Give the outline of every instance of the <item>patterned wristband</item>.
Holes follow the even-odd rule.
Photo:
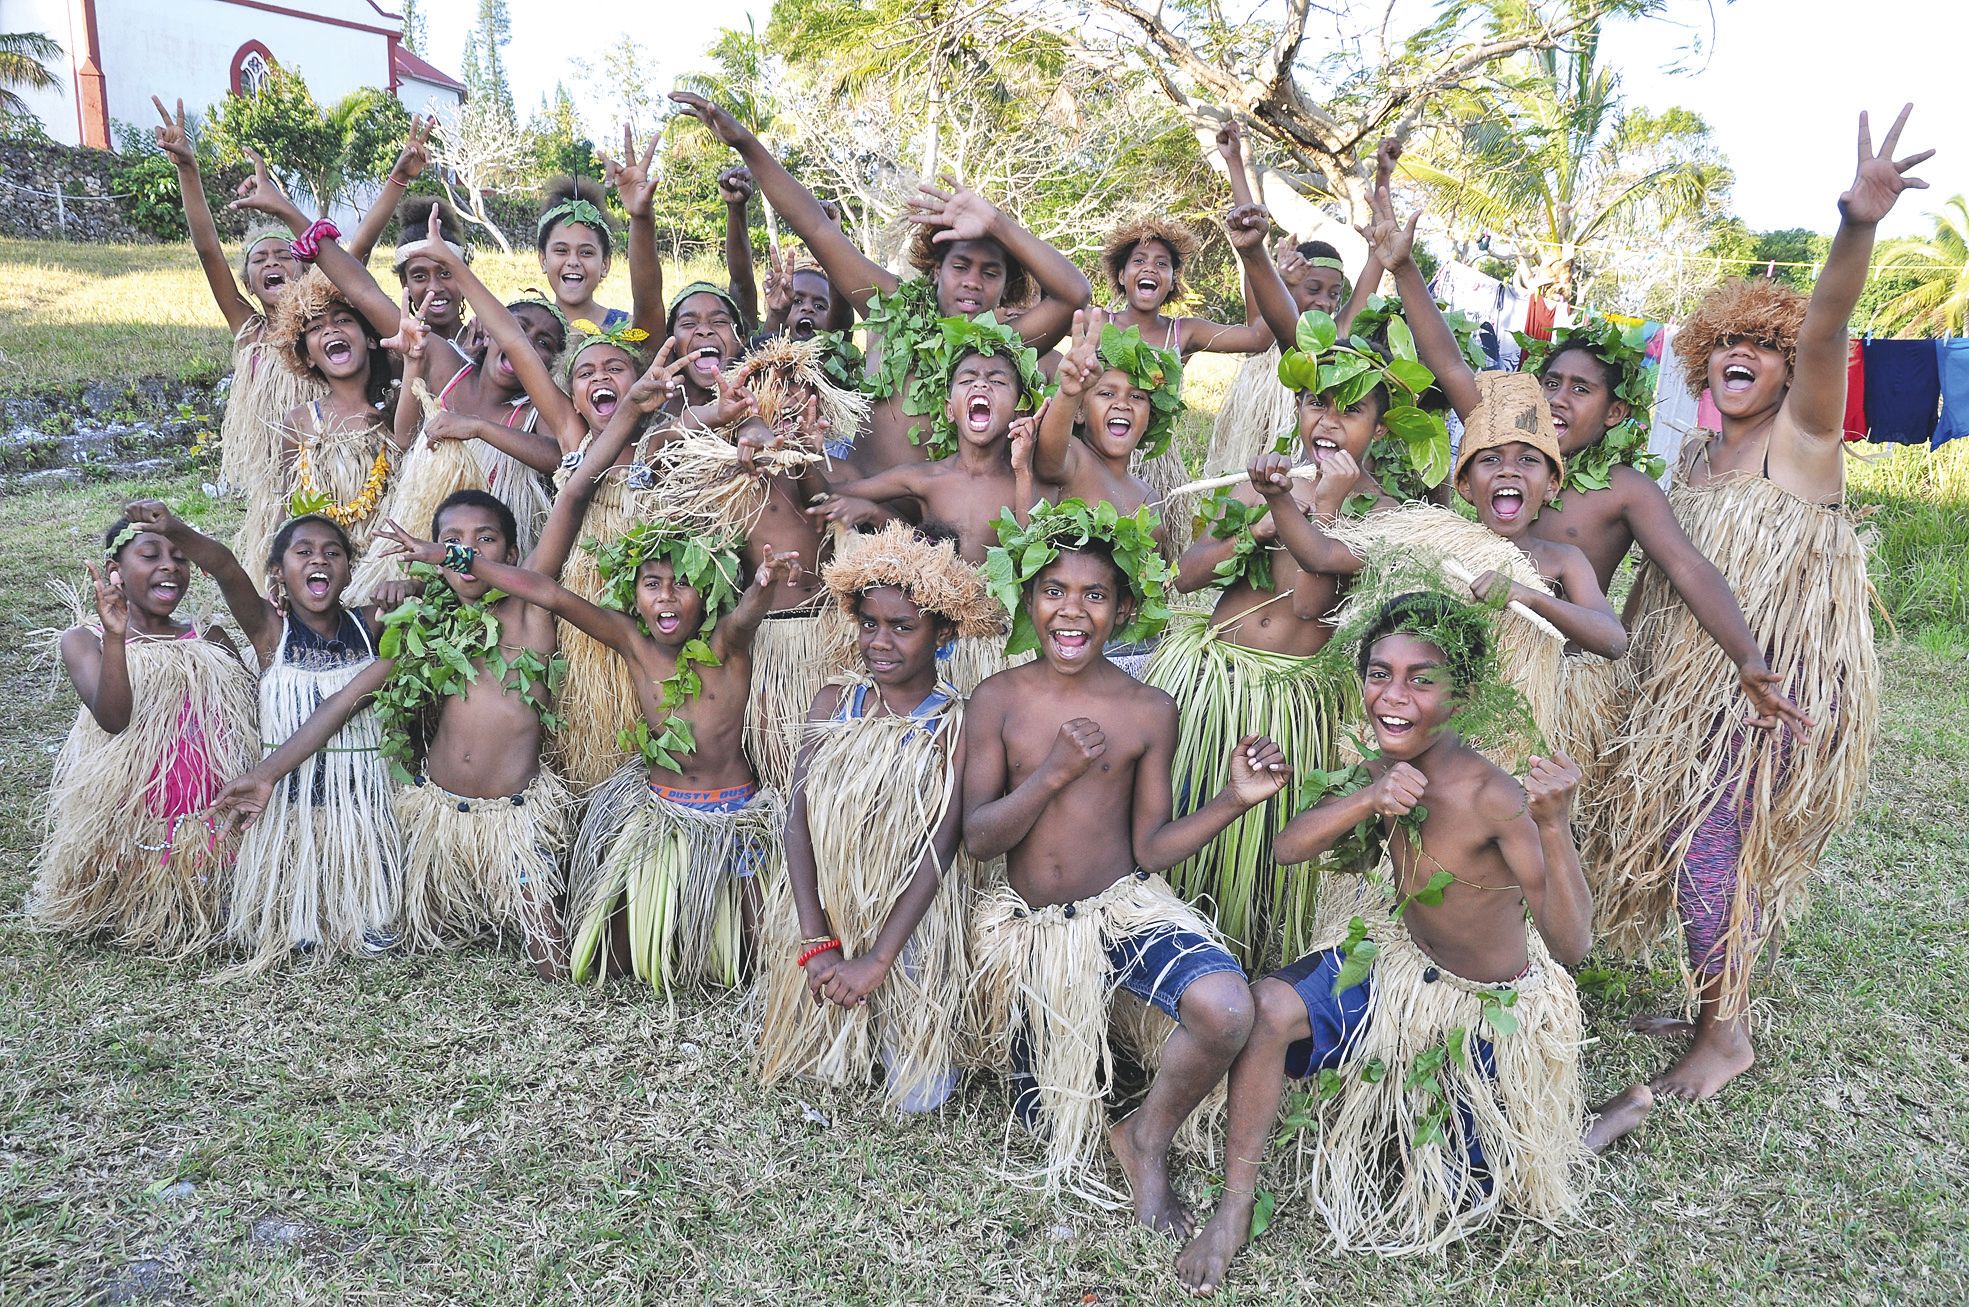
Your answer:
[[[444,569],[468,576],[476,554],[475,549],[452,542],[444,545]]]
[[[291,243],[291,251],[298,260],[309,263],[315,262],[322,239],[337,239],[342,235],[336,225],[326,218],[321,218],[312,223],[309,228]]]

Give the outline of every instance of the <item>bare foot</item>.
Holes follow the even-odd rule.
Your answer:
[[[1745,1022],[1740,1020],[1699,1025],[1694,1039],[1682,1057],[1666,1071],[1649,1083],[1657,1097],[1697,1101],[1712,1097],[1730,1081],[1753,1066],[1754,1055]]]
[[[1133,1199],[1134,1216],[1142,1224],[1159,1232],[1172,1233],[1186,1240],[1195,1232],[1194,1217],[1174,1192],[1168,1178],[1165,1149],[1151,1156],[1138,1147],[1133,1137],[1134,1118],[1130,1117],[1112,1127],[1109,1133],[1110,1147],[1127,1178]]]
[[[1238,1251],[1247,1244],[1253,1209],[1253,1196],[1226,1190],[1206,1226],[1184,1248],[1177,1260],[1177,1271],[1184,1285],[1198,1296],[1211,1296],[1223,1282],[1230,1263]]]
[[[1603,1152],[1616,1140],[1631,1132],[1642,1124],[1654,1103],[1654,1093],[1647,1084],[1636,1083],[1594,1109],[1594,1117],[1585,1133],[1584,1142],[1589,1151],[1597,1155]]]
[[[1687,1038],[1694,1034],[1696,1027],[1694,1022],[1684,1018],[1658,1014],[1632,1016],[1628,1024],[1631,1031],[1662,1041]]]

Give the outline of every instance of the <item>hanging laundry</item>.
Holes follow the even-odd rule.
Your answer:
[[[1867,427],[1865,415],[1865,375],[1863,343],[1859,339],[1849,342],[1848,376],[1843,431],[1843,439],[1848,442],[1866,439]]]
[[[1705,386],[1698,399],[1696,421],[1698,429],[1713,432],[1720,432],[1722,428],[1722,420],[1720,412],[1709,389]]]
[[[1940,389],[1939,362],[1935,341],[1927,340],[1873,340],[1864,345],[1865,401],[1864,409],[1869,439],[1875,442],[1927,443],[1936,431]]]
[[[1669,470],[1662,479],[1664,487],[1676,469],[1683,441],[1697,427],[1698,399],[1685,385],[1679,368],[1657,366],[1649,432],[1649,452],[1663,459]],[[1649,346],[1656,359],[1672,358],[1673,340],[1679,328],[1666,324]]]
[[[1932,436],[1931,447],[1937,447],[1949,441],[1969,434],[1969,339],[1955,338],[1935,341],[1942,407],[1940,417]]]

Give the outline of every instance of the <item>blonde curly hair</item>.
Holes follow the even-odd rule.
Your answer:
[[[310,267],[302,277],[287,288],[275,305],[266,330],[266,341],[292,370],[304,376],[315,375],[314,367],[307,356],[305,334],[309,324],[322,318],[338,305],[355,311],[351,304],[318,267]]]
[[[1153,240],[1163,243],[1171,252],[1175,275],[1174,285],[1166,303],[1177,303],[1190,293],[1185,273],[1194,264],[1200,249],[1199,239],[1187,225],[1162,215],[1148,215],[1123,225],[1111,234],[1101,253],[1100,263],[1110,285],[1118,292],[1126,293],[1121,281],[1122,272],[1137,246],[1146,241]]]
[[[906,523],[891,522],[878,532],[853,536],[837,545],[835,558],[822,569],[822,582],[846,618],[854,619],[857,596],[870,588],[891,587],[901,590],[925,613],[952,623],[961,637],[989,637],[1001,634],[1008,614],[989,593],[978,569],[957,556],[954,540],[930,541]]]
[[[1795,368],[1797,340],[1809,302],[1805,294],[1770,279],[1756,278],[1728,282],[1710,293],[1681,327],[1673,345],[1689,390],[1699,395],[1708,384],[1708,357],[1725,339],[1738,336],[1770,341],[1784,356],[1788,368]]]

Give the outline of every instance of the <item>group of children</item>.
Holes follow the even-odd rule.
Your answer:
[[[1719,290],[1677,338],[1690,384],[1712,390],[1724,423],[1692,440],[1667,495],[1647,458],[1637,350],[1597,320],[1533,349],[1528,373],[1480,374],[1424,285],[1389,190],[1398,148],[1382,147],[1366,273],[1351,294],[1328,246],[1268,247],[1268,215],[1250,201],[1236,128],[1224,132],[1247,321],[1176,316],[1196,237],[1165,219],[1130,223],[1102,254],[1109,310],[1071,261],[951,179],[911,201],[910,277],[869,260],[819,201],[727,112],[687,93],[671,97],[740,156],[719,184],[732,224],[730,285],[691,283],[665,302],[649,216],[650,152],[607,163],[627,223],[632,312],[598,303],[620,235],[591,181],[550,188],[536,231],[545,289],[504,302],[478,279],[452,214],[402,192],[426,163],[419,122],[355,240],[297,210],[259,166],[234,203],[283,225],[249,233],[236,285],[177,116],[157,132],[179,169],[195,246],[239,343],[221,469],[248,512],[232,548],[144,500],[115,522],[60,653],[83,705],[55,768],[31,919],[173,956],[220,949],[245,968],[514,937],[542,976],[755,993],[759,1074],[872,1086],[903,1113],[942,1106],[971,1070],[1007,1073],[1036,1183],[1108,1199],[1104,1147],[1139,1220],[1182,1237],[1184,1283],[1213,1290],[1249,1234],[1268,1150],[1343,1248],[1437,1249],[1504,1212],[1558,1224],[1577,1211],[1587,1158],[1642,1121],[1655,1095],[1706,1098],[1749,1066],[1748,965],[1798,911],[1804,878],[1862,786],[1876,705],[1863,550],[1840,503],[1845,329],[1878,223],[1918,163],[1869,142],[1811,300],[1764,281]],[[1587,1111],[1572,968],[1600,938],[1641,952],[1684,931],[1695,1020],[1645,1023],[1690,1045],[1664,1075]],[[1231,404],[1249,425],[1214,442],[1245,467],[1212,488],[1164,471],[1188,355],[1272,352]],[[815,259],[771,255],[760,320],[743,209],[756,189]],[[1221,1130],[1222,1196],[1200,1229],[1171,1182],[1172,1155],[1211,1153]],[[197,569],[216,581],[238,635],[178,616]],[[365,265],[393,206],[403,229],[387,291]],[[1645,556],[1623,619],[1606,591],[1635,542]],[[1150,1073],[1133,1111],[1109,1123],[1127,1064]]]

